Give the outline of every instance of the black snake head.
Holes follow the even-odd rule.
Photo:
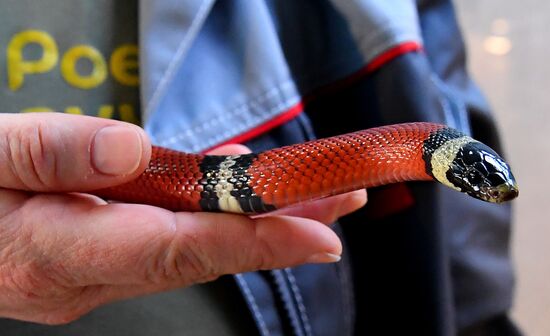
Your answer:
[[[481,200],[494,203],[499,203],[511,200],[517,197],[519,193],[518,186],[509,166],[496,152],[487,146],[458,131],[448,128],[444,128],[431,134],[424,144],[424,157],[427,173],[443,184]]]
[[[447,180],[462,191],[473,197],[486,201],[495,203],[499,203],[511,200],[517,197],[519,193],[518,186],[509,166],[497,153],[487,146],[482,143],[475,141],[463,144],[460,148],[446,173]]]

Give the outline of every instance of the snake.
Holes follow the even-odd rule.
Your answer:
[[[120,185],[95,191],[96,195],[111,200],[152,205],[175,211],[192,211],[223,212],[247,214],[260,214],[310,201],[361,189],[408,181],[437,181],[446,186],[486,202],[499,203],[515,199],[519,193],[518,185],[509,165],[490,147],[457,130],[441,124],[422,122],[416,122],[377,127],[346,134],[268,150],[264,152],[235,155],[210,155],[189,153],[153,146],[151,159],[145,171],[135,179]]]

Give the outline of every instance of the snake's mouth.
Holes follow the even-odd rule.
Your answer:
[[[511,181],[499,185],[495,187],[490,187],[482,188],[482,199],[494,203],[500,203],[504,202],[509,201],[516,198],[519,194],[519,189],[517,184],[515,181]]]
[[[502,185],[498,187],[500,191],[499,192],[499,198],[500,202],[510,201],[511,200],[515,198],[519,195],[519,189],[516,183],[512,184],[510,184]]]

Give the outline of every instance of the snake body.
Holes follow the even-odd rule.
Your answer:
[[[442,125],[430,123],[410,123],[380,127],[251,154],[219,156],[183,153],[160,147],[153,147],[152,156],[149,166],[137,179],[119,186],[96,191],[95,194],[108,199],[154,205],[176,211],[215,211],[239,213],[261,213],[308,201],[359,189],[406,181],[435,180],[447,186],[483,200],[496,203],[509,200],[517,196],[518,188],[509,167],[500,156],[487,146],[455,130]]]

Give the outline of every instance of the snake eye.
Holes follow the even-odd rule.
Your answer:
[[[506,179],[501,174],[497,173],[492,173],[494,174],[490,174],[487,178],[488,179],[492,186],[497,186],[506,183]]]
[[[480,153],[481,152],[474,151],[470,149],[466,149],[463,153],[462,157],[463,161],[466,165],[473,165],[477,162],[479,162],[483,161],[483,159]]]
[[[472,170],[468,172],[467,178],[471,185],[478,185],[482,183],[483,179],[482,175],[476,170]]]

